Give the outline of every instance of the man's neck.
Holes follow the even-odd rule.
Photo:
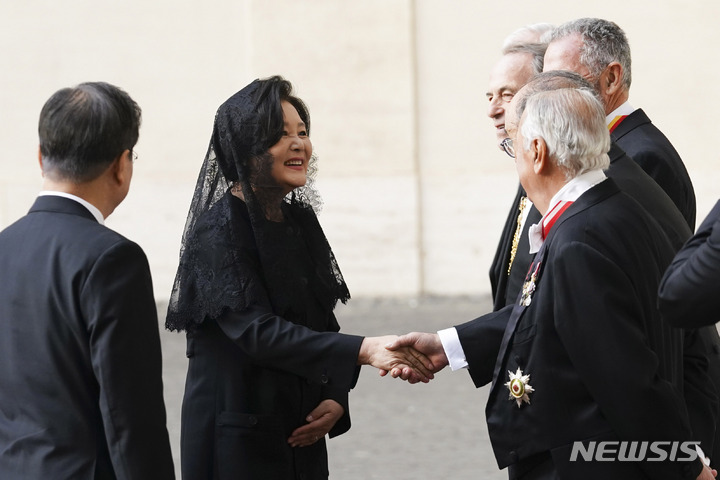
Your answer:
[[[541,215],[545,215],[551,206],[550,203],[552,199],[556,194],[559,191],[566,185],[567,181],[563,174],[559,174],[547,178],[544,183],[544,187],[537,194],[530,198],[533,203]]]
[[[98,184],[94,181],[83,183],[77,183],[65,181],[56,181],[45,177],[43,183],[43,190],[59,192],[70,194],[80,198],[91,204],[101,212],[103,218],[107,218],[113,211],[115,207],[111,203]]]
[[[629,92],[625,89],[619,89],[616,93],[612,95],[605,98],[605,114],[608,115],[629,100]]]

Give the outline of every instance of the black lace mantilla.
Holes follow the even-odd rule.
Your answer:
[[[179,265],[172,291],[166,321],[166,329],[192,331],[208,318],[215,319],[227,309],[239,311],[252,304],[269,304],[275,313],[282,316],[291,310],[297,318],[303,318],[309,294],[326,309],[333,310],[338,300],[346,303],[350,295],[332,251],[318,222],[315,211],[321,204],[312,182],[316,169],[316,157],[311,158],[306,185],[291,192],[282,202],[284,221],[277,222],[266,219],[264,199],[261,191],[256,192],[251,185],[272,183],[270,176],[262,174],[263,168],[254,168],[252,178],[249,173],[251,161],[269,164],[273,159],[266,153],[274,139],[263,128],[256,104],[266,82],[257,80],[233,96],[218,109],[210,145],[199,175],[183,235]],[[243,191],[244,202],[230,192],[235,188]],[[323,328],[312,324],[314,319],[306,318],[307,326]]]

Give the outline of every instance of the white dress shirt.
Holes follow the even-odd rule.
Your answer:
[[[613,121],[615,117],[620,116],[629,115],[633,113],[636,109],[630,105],[627,101],[621,105],[616,109],[606,116],[606,125],[610,126],[608,125]]]

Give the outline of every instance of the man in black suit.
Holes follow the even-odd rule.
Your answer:
[[[174,479],[166,421],[161,373],[161,353],[157,317],[148,262],[140,246],[104,226],[103,222],[126,197],[133,173],[133,148],[138,138],[142,110],[123,90],[100,81],[59,90],[44,104],[39,121],[39,159],[44,178],[43,189],[28,214],[0,233],[0,388],[0,477],[4,479]]]
[[[698,331],[685,331],[683,354],[683,392],[695,439],[700,440],[702,448],[712,458],[717,457],[718,446],[716,425],[719,407],[714,371],[708,371],[709,360],[717,364],[718,354],[708,348],[718,336],[715,330],[705,329]],[[621,190],[636,200],[658,223],[675,250],[680,249],[691,233],[683,217],[663,190],[612,141],[609,153],[610,163],[605,175],[614,180]],[[506,285],[508,301],[499,305],[495,303],[494,310],[499,310],[507,304],[512,304],[519,294],[527,271],[534,255],[530,253],[528,239],[530,225],[540,220],[532,220],[532,211],[521,232],[519,246]],[[567,71],[552,71],[537,75],[527,91],[540,91],[561,88],[579,88],[592,89],[591,85],[577,74]]]
[[[525,225],[537,222],[540,216],[536,209],[528,199],[520,184],[518,190],[510,208],[489,273],[492,294],[495,309],[501,308],[516,297],[521,286],[523,277],[528,265],[523,257],[528,248],[526,238],[520,234]],[[500,149],[503,150],[503,141],[507,136],[505,125],[506,110],[515,94],[535,75],[542,72],[542,63],[546,45],[540,42],[540,37],[536,34],[522,43],[511,43],[504,48],[503,54],[491,71],[489,79],[489,86],[486,96],[488,100],[488,115],[493,123]],[[519,33],[533,33],[528,26],[515,32],[510,38],[516,38]]]
[[[628,102],[631,83],[631,57],[629,44],[623,30],[613,22],[595,18],[582,18],[562,24],[551,33],[544,61],[544,70],[569,70],[581,74],[595,87],[603,102],[612,139],[659,184],[673,201],[686,220],[691,230],[694,230],[696,215],[696,201],[693,187],[684,163],[675,149],[666,137],[650,120],[642,109],[636,109]]]
[[[529,93],[518,122],[508,122],[509,149],[516,157],[516,165],[522,186],[544,217],[531,228],[530,245],[536,254],[516,304],[437,334],[407,334],[390,347],[414,346],[430,356],[434,364],[468,369],[477,387],[492,382],[486,412],[491,441],[500,468],[509,467],[510,478],[535,479],[557,478],[570,479],[712,478],[712,472],[690,453],[683,461],[594,462],[572,457],[581,441],[656,441],[683,442],[691,439],[689,424],[679,391],[682,381],[682,333],[661,322],[655,304],[655,290],[665,265],[672,259],[674,249],[656,221],[601,171],[609,165],[610,141],[600,103],[589,90],[568,88]],[[395,371],[391,374],[405,376],[407,372]]]
[[[714,324],[720,321],[720,316],[716,297],[720,283],[720,200],[707,216],[695,234],[678,253],[664,275],[659,288],[659,307],[664,318],[673,326],[687,328],[706,326],[716,328]]]
[[[696,204],[694,190],[687,171],[678,153],[662,132],[652,124],[642,109],[635,109],[628,102],[631,82],[631,59],[629,43],[623,30],[613,22],[595,18],[583,18],[560,25],[550,36],[544,60],[544,70],[569,70],[581,74],[592,84],[603,102],[612,139],[667,193],[685,219],[692,234],[696,219]],[[715,391],[720,391],[720,338],[716,328],[700,328],[697,337],[700,344],[697,348],[704,351],[708,362],[709,374]],[[720,424],[716,423],[712,450],[707,452],[712,460],[720,457]],[[696,430],[708,426],[710,419],[700,421],[697,417],[692,421]],[[691,411],[697,409],[690,397],[688,406]]]

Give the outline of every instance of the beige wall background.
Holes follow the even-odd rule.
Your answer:
[[[482,0],[366,0],[362,2],[335,0],[153,0],[0,1],[0,229],[26,213],[42,183],[37,158],[37,118],[42,105],[55,90],[85,81],[104,80],[124,88],[143,108],[143,122],[132,190],[106,224],[141,244],[150,259],[158,301],[168,298],[175,270],[182,230],[197,175],[207,147],[215,110],[228,97],[255,78],[280,74],[291,80],[311,109],[314,146],[320,157],[319,188],[326,204],[320,219],[354,296],[416,296],[424,294],[480,295],[490,293],[487,272],[517,183],[513,163],[495,147],[485,97],[489,69],[497,59],[503,38],[521,25],[539,22],[559,23],[582,16],[597,16],[616,21],[628,34],[633,54],[632,105],[642,107],[671,140],[684,159],[696,188],[699,222],[720,196],[717,150],[720,71],[716,57],[720,34],[715,21],[720,15],[720,3],[697,0],[678,2],[611,0],[593,5],[555,0],[515,2],[514,7]]]

